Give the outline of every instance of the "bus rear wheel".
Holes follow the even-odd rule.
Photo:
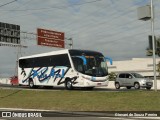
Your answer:
[[[29,82],[29,87],[31,88],[35,88],[35,87],[34,83],[32,79],[30,79]]]
[[[69,78],[68,80],[66,80],[65,84],[65,88],[68,90],[72,90],[73,89],[72,82]]]

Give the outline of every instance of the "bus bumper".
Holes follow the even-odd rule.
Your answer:
[[[104,86],[108,86],[109,81],[107,80],[102,82],[100,81],[86,81],[85,83],[85,87],[97,87]]]

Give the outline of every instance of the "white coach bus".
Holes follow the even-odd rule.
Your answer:
[[[67,89],[70,90],[74,88],[75,87],[79,87],[91,89],[97,86],[107,86],[108,84],[108,69],[105,58],[100,52],[86,50],[66,49],[62,50],[45,53],[33,55],[31,56],[27,56],[19,58],[18,75],[19,86],[20,85],[27,85],[31,88],[34,88],[40,86],[63,86]]]

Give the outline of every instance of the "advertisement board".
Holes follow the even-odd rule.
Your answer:
[[[56,47],[63,48],[65,47],[64,40],[65,36],[64,38],[64,33],[62,32],[60,32],[49,30],[38,28],[37,31],[37,44],[40,45],[47,46]]]
[[[20,44],[20,26],[18,25],[13,24],[5,23],[0,22],[0,42],[5,43]]]

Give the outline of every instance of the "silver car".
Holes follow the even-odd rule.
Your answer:
[[[145,88],[149,90],[150,90],[153,85],[153,84],[152,80],[150,80],[141,75],[137,73],[119,73],[116,78],[115,83],[115,87],[116,89],[120,89],[120,87],[126,87],[127,89],[131,89],[131,87],[134,87],[136,89],[140,89],[140,87]]]

